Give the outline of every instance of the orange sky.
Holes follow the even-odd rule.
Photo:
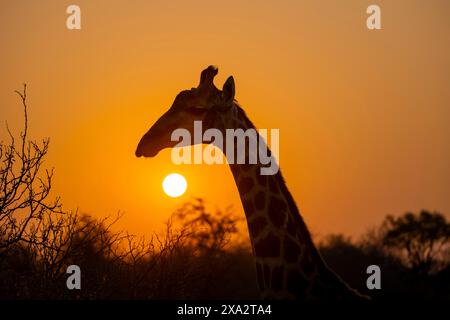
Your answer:
[[[141,136],[170,105],[178,92],[197,85],[200,71],[210,63],[220,66],[216,82],[219,88],[230,74],[236,80],[236,97],[258,128],[280,128],[280,165],[289,187],[313,233],[317,235],[340,232],[357,235],[380,223],[385,214],[427,209],[450,213],[450,125],[450,38],[449,1],[375,1],[381,6],[383,31],[370,31],[365,27],[366,9],[372,1],[161,1],[98,0],[94,1],[8,1],[0,0],[0,122],[0,140],[5,140],[4,120],[15,130],[20,128],[22,114],[18,98],[13,93],[25,81],[29,87],[31,136],[38,138],[48,136],[52,139],[47,164],[55,167],[54,191],[61,195],[66,209],[79,208],[96,216],[105,216],[121,210],[126,213],[119,226],[140,235],[160,228],[173,209],[192,196],[206,197],[210,204],[223,208],[231,203],[242,213],[237,190],[227,166],[174,166],[170,160],[170,151],[164,151],[152,159],[137,159],[133,152]],[[173,171],[185,174],[189,185],[187,194],[174,200],[163,194],[161,183],[164,176]],[[82,31],[70,31],[65,28],[66,6],[77,3],[82,9]]]

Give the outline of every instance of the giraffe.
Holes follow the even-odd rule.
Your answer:
[[[260,175],[261,163],[249,164],[246,160],[245,164],[229,164],[234,179],[237,186],[245,214],[256,266],[257,283],[263,299],[295,299],[305,301],[362,301],[368,298],[353,290],[326,265],[315,246],[305,223],[288,189],[280,171],[273,175]],[[163,114],[141,139],[135,153],[137,157],[155,157],[161,149],[174,147],[177,142],[170,139],[172,131],[177,128],[183,128],[193,132],[193,121],[202,121],[204,129],[215,128],[224,133],[226,129],[250,129],[255,127],[235,99],[235,85],[232,75],[227,79],[220,91],[212,82],[219,70],[214,66],[210,66],[201,72],[199,87],[183,91],[178,94],[169,110]],[[222,151],[226,150],[226,146],[222,145]]]

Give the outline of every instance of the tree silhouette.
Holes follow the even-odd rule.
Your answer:
[[[28,122],[26,85],[24,83],[23,92],[16,91],[20,98],[24,109],[24,127],[20,134],[20,140],[17,144],[15,138],[7,125],[7,131],[10,138],[10,143],[6,144],[0,141],[0,252],[6,250],[16,243],[22,241],[29,242],[36,241],[36,228],[29,228],[34,224],[35,226],[40,224],[46,215],[62,213],[59,197],[52,201],[49,198],[53,174],[53,170],[44,170],[42,166],[48,150],[49,138],[43,139],[41,143],[34,141],[28,140]]]
[[[445,247],[449,245],[450,237],[450,224],[441,213],[423,210],[418,214],[408,212],[399,217],[387,216],[383,224],[384,233],[382,241],[385,246],[404,259],[407,265],[415,272],[419,274],[429,274],[438,264]]]
[[[227,207],[225,211],[217,210],[214,212],[209,211],[206,207],[204,199],[198,198],[194,198],[192,201],[184,203],[181,207],[174,212],[174,218],[182,223],[182,227],[190,231],[191,245],[206,252],[209,251],[216,252],[225,249],[232,236],[238,233],[238,224],[242,219],[234,214],[231,207]]]

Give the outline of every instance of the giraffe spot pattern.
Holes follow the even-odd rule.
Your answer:
[[[297,235],[298,240],[301,242],[306,242],[310,241],[309,237],[309,233],[307,229],[304,221],[300,214],[293,211],[290,217],[293,221],[293,225],[298,229],[294,231]]]
[[[258,174],[257,177],[257,182],[261,187],[265,188],[266,186],[267,180],[267,176],[265,175]]]
[[[250,198],[251,199],[246,199],[242,200],[243,207],[247,217],[249,217],[253,215],[255,211],[252,199]]]
[[[286,212],[287,206],[285,202],[275,197],[271,197],[270,199],[269,208],[269,216],[272,223],[275,227],[280,227],[284,224],[286,217]]]
[[[243,178],[239,179],[239,190],[244,194],[248,193],[252,188],[254,185],[254,180],[249,177],[241,177]]]
[[[256,195],[254,199],[255,206],[257,210],[261,210],[264,209],[265,205],[265,199],[266,197],[263,191],[259,191]]]
[[[271,180],[270,178],[269,181],[269,188],[272,193],[277,194],[279,193],[279,188],[277,180],[272,176]]]
[[[296,234],[296,227],[293,219],[290,214],[288,218],[287,228],[286,226],[287,231],[290,235],[295,236]]]
[[[308,254],[302,258],[300,262],[300,266],[305,275],[309,275],[314,271],[313,260],[312,262],[312,257]]]
[[[248,159],[246,159],[246,163],[244,164],[242,164],[240,165],[243,172],[247,172],[254,166],[251,164],[247,163],[248,161]]]
[[[264,238],[259,240],[254,246],[256,255],[263,258],[266,257],[278,257],[280,253],[280,239],[272,233],[270,233]]]
[[[284,270],[282,266],[275,266],[272,270],[271,285],[272,289],[273,289],[277,291],[281,290],[283,287],[283,282]]]
[[[256,267],[257,279],[259,287],[263,290],[265,287],[263,279],[263,274],[262,265],[260,263],[256,262]]]
[[[250,222],[249,225],[249,230],[252,236],[253,237],[254,237],[258,236],[267,224],[268,223],[265,217],[259,217]]]
[[[293,263],[297,262],[298,258],[301,253],[301,247],[287,236],[286,237],[285,235],[283,247],[284,245],[284,257],[285,261],[289,263]]]

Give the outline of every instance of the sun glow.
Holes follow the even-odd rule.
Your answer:
[[[185,178],[181,175],[177,173],[172,173],[165,177],[162,184],[163,189],[166,194],[171,197],[175,198],[180,196],[184,194],[187,188],[187,182]]]

